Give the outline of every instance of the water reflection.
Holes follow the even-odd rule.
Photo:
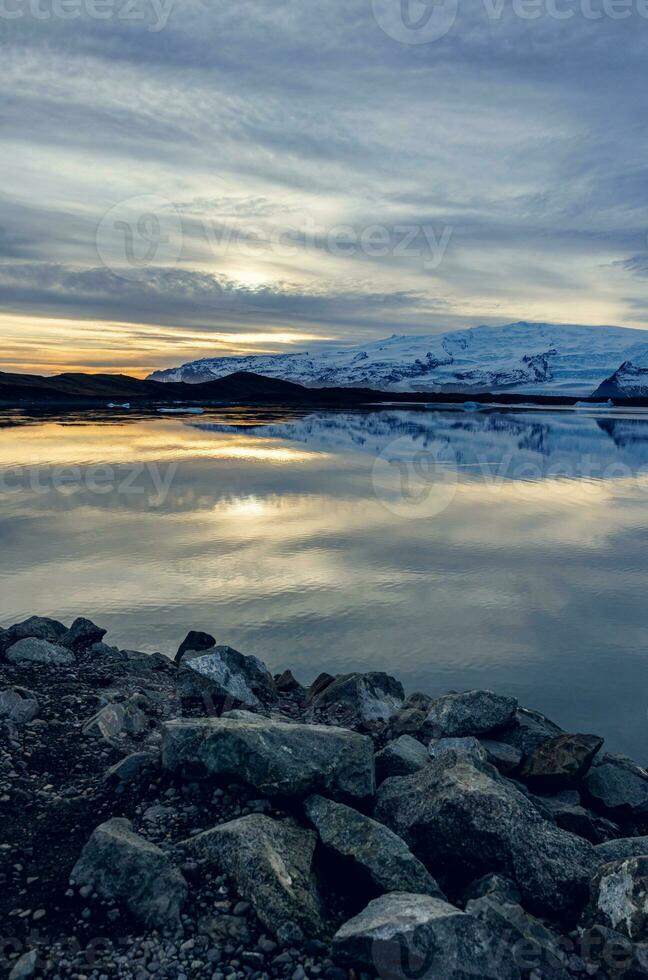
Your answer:
[[[379,666],[399,674],[406,686],[431,691],[486,685],[509,691],[572,727],[606,733],[611,746],[643,758],[646,727],[646,588],[648,421],[636,413],[599,416],[569,412],[368,411],[308,414],[230,410],[189,422],[146,416],[6,417],[0,433],[0,544],[2,551],[0,621],[3,625],[36,611],[65,618],[85,613],[109,628],[114,643],[172,652],[188,627],[210,629],[223,641],[265,658],[274,669],[292,666],[305,681],[320,672]],[[402,488],[429,491],[451,470],[453,494],[441,510],[413,513]]]

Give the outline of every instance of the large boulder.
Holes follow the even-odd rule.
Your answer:
[[[382,892],[399,891],[408,891],[444,897],[437,883],[422,864],[411,852],[402,839],[382,824],[346,805],[334,802],[318,795],[313,795],[305,803],[306,814],[317,831],[323,844],[338,855],[351,861],[353,865],[368,875],[376,889]]]
[[[85,650],[97,643],[102,642],[103,638],[106,634],[106,630],[97,626],[91,620],[81,617],[77,617],[73,622],[71,626],[60,639],[61,644],[68,647],[73,650],[78,651]]]
[[[238,779],[271,796],[300,797],[319,791],[335,798],[362,799],[372,796],[375,790],[373,743],[369,737],[344,729],[326,726],[294,724],[259,717],[241,720],[229,718],[179,719],[163,724],[162,759],[164,768],[171,771]]]
[[[227,646],[215,646],[203,653],[185,652],[179,666],[178,679],[179,691],[183,701],[205,700],[218,711],[239,706],[257,708],[273,699],[276,694],[273,678],[262,661],[252,656],[246,656]]]
[[[317,835],[288,821],[279,821],[260,814],[251,814],[205,831],[186,841],[185,846],[191,855],[216,866],[232,878],[239,893],[252,904],[259,919],[283,941],[293,942],[320,934],[322,930],[321,908],[312,869]]]
[[[540,977],[544,980],[570,980],[573,975],[569,970],[569,960],[562,948],[560,938],[537,919],[525,912],[519,904],[499,901],[490,895],[468,901],[466,911],[482,922],[494,935],[505,935],[514,959],[524,976]]]
[[[5,655],[7,660],[12,663],[34,663],[49,666],[64,666],[74,664],[76,660],[75,656],[68,648],[44,639],[32,638],[24,638],[16,642],[8,648]]]
[[[448,753],[454,754],[459,751],[463,756],[468,756],[479,762],[487,762],[487,754],[479,740],[472,736],[465,736],[463,737],[452,737],[432,738],[428,746],[428,754],[430,759],[437,759]]]
[[[590,924],[597,924],[614,930],[634,941],[648,941],[648,856],[639,856],[606,863],[597,871],[592,880],[590,902],[585,914],[585,920]]]
[[[487,763],[481,763],[463,752],[447,752],[414,775],[386,780],[379,789],[375,816],[402,837],[414,852],[439,879],[443,888],[451,894],[464,887],[472,880],[490,872],[499,872],[513,879],[521,891],[524,906],[531,912],[560,920],[571,920],[579,914],[586,901],[589,877],[595,865],[594,851],[590,844],[548,822],[528,798]]]
[[[180,645],[175,655],[175,662],[179,663],[187,652],[201,653],[216,646],[216,642],[214,637],[207,633],[199,631],[190,630]]]
[[[376,755],[376,776],[379,783],[392,776],[410,775],[426,765],[429,757],[427,749],[421,742],[409,735],[403,735],[390,742]]]
[[[445,980],[467,980],[472,977],[481,980],[519,980],[521,974],[503,937],[493,932],[478,919],[456,908],[440,898],[410,893],[394,892],[371,901],[363,911],[341,927],[333,938],[333,953],[338,962],[355,969],[364,968],[384,978],[423,977]]]
[[[46,617],[33,616],[21,622],[13,625],[0,633],[0,654],[4,653],[11,646],[21,639],[30,638],[42,639],[56,644],[60,643],[67,632],[67,628],[61,623],[53,619]]]
[[[558,826],[588,840],[595,845],[619,832],[618,826],[581,805],[579,792],[575,790],[563,790],[555,795],[538,797],[532,797],[534,803],[547,811]]]
[[[427,713],[423,730],[431,737],[437,738],[487,735],[503,729],[512,722],[517,706],[516,698],[499,695],[489,691],[474,690],[461,693],[445,695],[433,701]]]
[[[590,767],[593,760],[603,744],[603,739],[595,735],[583,734],[569,734],[565,733],[554,737],[540,744],[526,759],[520,771],[520,777],[535,789],[551,790],[569,787],[580,781]]]
[[[648,773],[625,757],[606,754],[589,770],[582,783],[583,792],[593,808],[613,818],[627,818],[648,815]]]
[[[187,884],[183,876],[161,849],[134,833],[128,819],[114,818],[96,827],[71,873],[71,884],[78,886],[88,886],[102,898],[123,904],[134,917],[148,927],[175,930],[180,927],[180,912],[188,893]]]
[[[369,672],[341,675],[325,686],[323,690],[312,699],[309,710],[309,718],[344,727],[361,729],[370,731],[384,727],[401,706],[404,699],[403,687],[396,679],[383,672]]]

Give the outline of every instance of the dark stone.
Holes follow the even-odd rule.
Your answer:
[[[387,744],[384,749],[376,754],[376,775],[378,784],[391,776],[409,775],[417,771],[429,761],[428,751],[422,743],[408,735],[402,735]]]
[[[33,638],[24,638],[11,645],[6,651],[5,656],[8,661],[16,664],[25,662],[39,664],[46,666],[65,666],[74,664],[76,660],[74,654],[66,647],[43,639]]]
[[[301,942],[305,936],[316,936],[322,932],[321,906],[312,871],[312,864],[317,835],[288,821],[278,821],[259,814],[252,814],[215,827],[183,842],[189,852],[226,872],[234,881],[239,894],[252,904],[256,913],[265,926],[281,938],[294,942]]]
[[[253,719],[216,718],[175,720],[163,724],[162,759],[163,767],[173,772],[188,772],[241,780],[270,796],[299,797],[321,792],[333,797],[355,799],[371,797],[375,790],[373,743],[369,737],[348,730],[333,727],[287,723],[260,717]]]
[[[331,684],[335,680],[334,676],[325,672],[321,672],[308,689],[306,699],[308,705]]]
[[[582,790],[591,806],[595,809],[613,818],[622,818],[648,815],[648,776],[645,771],[624,757],[605,754],[589,771],[582,782]]]
[[[32,616],[21,622],[13,625],[0,633],[0,654],[4,653],[17,641],[28,638],[42,639],[58,645],[67,632],[67,628],[61,623],[47,617]]]
[[[433,701],[428,711],[424,727],[425,732],[434,738],[476,736],[486,735],[503,729],[510,725],[517,707],[517,699],[485,691],[476,690],[455,694],[448,694]]]
[[[349,860],[357,867],[366,872],[377,889],[384,892],[399,891],[414,891],[418,893],[444,897],[436,882],[423,865],[410,851],[403,840],[382,824],[347,806],[316,795],[309,798],[305,804],[305,812],[318,833],[323,844],[338,855]]]
[[[382,671],[341,675],[325,687],[323,691],[311,699],[309,714],[310,719],[346,727],[367,730],[379,729],[385,726],[403,703],[404,693],[401,683]]]
[[[219,712],[226,708],[240,706],[257,708],[272,701],[277,694],[273,679],[263,662],[253,656],[246,656],[227,646],[216,646],[203,653],[186,652],[179,666],[178,687],[183,703],[204,702],[205,706]]]
[[[595,853],[602,863],[616,861],[633,857],[648,856],[648,836],[640,836],[638,837],[622,838],[610,840],[599,844],[595,847]]]
[[[305,692],[303,686],[296,680],[291,671],[288,669],[282,673],[275,676],[275,685],[278,692],[285,693]]]
[[[486,753],[488,761],[498,769],[502,774],[506,775],[515,772],[519,767],[523,757],[521,751],[514,746],[498,741],[492,740],[480,739],[481,744]]]
[[[333,953],[337,961],[356,970],[360,967],[385,978],[424,977],[436,980],[467,980],[470,976],[481,980],[519,980],[521,974],[513,959],[512,951],[501,934],[494,932],[475,917],[463,912],[439,898],[410,893],[394,892],[373,900],[361,913],[341,927],[333,938]]]
[[[474,899],[489,897],[500,903],[511,904],[519,904],[521,900],[520,892],[514,882],[502,875],[494,873],[489,873],[471,883],[464,896],[464,902]]]
[[[586,901],[589,879],[596,862],[592,845],[560,829],[543,818],[531,801],[487,763],[481,763],[465,753],[447,752],[414,775],[387,779],[379,789],[375,815],[403,838],[413,851],[439,879],[442,887],[450,894],[464,888],[472,880],[490,872],[499,872],[512,879],[520,889],[525,907],[534,914],[545,915],[560,921],[573,921],[580,913]]]
[[[106,634],[106,630],[97,626],[91,620],[81,617],[77,617],[74,621],[71,626],[60,640],[61,644],[75,651],[80,651],[85,650],[94,644],[102,642],[103,638]]]
[[[525,912],[519,904],[500,902],[492,896],[485,896],[467,902],[466,911],[478,919],[495,934],[505,935],[515,961],[524,976],[541,977],[545,980],[570,980],[572,974],[568,968],[568,959],[561,947],[559,937],[537,919]]]
[[[133,916],[148,927],[175,930],[180,928],[180,912],[188,893],[187,883],[162,850],[133,832],[129,820],[114,818],[97,827],[86,844],[71,874],[71,884],[89,886],[104,899],[122,902]]]
[[[586,965],[587,975],[595,980],[648,980],[648,944],[635,944],[626,937],[615,931],[596,924],[581,933],[579,944],[582,958]]]
[[[174,658],[176,663],[180,662],[184,654],[188,652],[201,652],[216,646],[215,638],[209,634],[205,632],[190,630],[187,635],[180,645]]]
[[[579,782],[588,770],[595,756],[603,744],[603,739],[595,735],[579,734],[561,734],[542,743],[527,757],[520,771],[520,777],[535,789],[558,789],[571,786]]]
[[[562,733],[562,729],[539,712],[519,707],[516,712],[510,726],[498,734],[497,740],[513,746],[520,750],[524,756],[530,755],[540,744]]]

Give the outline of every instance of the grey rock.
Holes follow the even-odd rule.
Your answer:
[[[9,975],[9,980],[25,980],[34,976],[39,968],[38,949],[33,949],[21,955],[14,965]]]
[[[486,753],[488,761],[498,769],[504,775],[515,772],[519,767],[522,761],[523,756],[521,751],[516,747],[499,741],[482,739],[481,744]]]
[[[384,779],[394,776],[409,775],[417,771],[428,762],[428,752],[425,746],[413,737],[405,734],[388,743],[383,750],[375,755],[377,781],[381,783]]]
[[[241,721],[227,718],[179,719],[163,724],[162,753],[163,767],[171,771],[230,777],[245,782],[269,796],[306,796],[320,791],[335,798],[363,799],[374,795],[375,784],[373,743],[369,737],[343,729],[325,726],[293,724],[257,717]]]
[[[464,898],[465,902],[474,899],[489,897],[500,903],[509,904],[519,904],[521,900],[520,892],[514,882],[502,875],[494,873],[489,873],[471,883],[466,892]]]
[[[449,881],[457,888],[489,872],[499,872],[511,878],[520,889],[525,907],[531,912],[560,920],[570,920],[579,914],[586,901],[589,877],[596,864],[592,845],[544,820],[530,800],[488,764],[478,762],[464,753],[448,752],[414,775],[386,780],[379,789],[375,816],[402,837],[424,864],[437,875],[443,888]]]
[[[159,757],[149,752],[137,752],[130,754],[109,768],[106,773],[107,780],[127,784],[137,782],[146,773],[154,769],[159,763]]]
[[[519,904],[511,903],[501,903],[491,896],[485,896],[468,902],[465,911],[476,917],[494,934],[506,935],[514,959],[524,976],[532,976],[541,977],[545,980],[569,980],[572,976],[568,968],[568,960],[560,945],[559,937],[537,919],[525,912]]]
[[[246,656],[227,646],[216,646],[201,654],[190,652],[184,654],[179,666],[178,680],[181,697],[185,699],[208,698],[217,705],[257,707],[271,699],[276,695],[274,682],[264,663],[254,656]]]
[[[578,792],[566,790],[559,793],[554,796],[531,797],[534,803],[547,809],[558,826],[586,839],[595,844],[605,840],[612,833],[618,832],[618,828],[605,819],[594,813],[581,805]]]
[[[505,728],[512,722],[517,706],[517,699],[485,691],[474,690],[456,694],[448,694],[433,701],[428,711],[424,728],[429,735],[436,738],[486,735]]]
[[[590,902],[584,917],[586,922],[591,925],[597,924],[614,930],[634,941],[648,940],[648,856],[640,856],[611,862],[601,866],[592,879]]]
[[[21,622],[13,625],[0,633],[0,653],[4,653],[7,649],[21,639],[30,638],[43,639],[53,643],[60,643],[67,630],[63,624],[47,617],[32,616]]]
[[[583,780],[582,789],[593,808],[611,816],[621,818],[648,814],[648,776],[645,771],[625,758],[606,754],[601,759],[600,763],[593,766]]]
[[[360,966],[386,978],[414,976],[452,980],[466,980],[471,977],[487,980],[518,980],[521,974],[506,943],[475,917],[459,910],[441,899],[424,895],[394,892],[373,900],[363,911],[341,927],[332,939],[335,958],[341,963],[356,969]]]
[[[184,844],[191,855],[215,864],[232,878],[240,895],[250,902],[262,923],[276,934],[289,934],[294,941],[304,936],[318,936],[322,931],[321,908],[312,871],[312,863],[316,840],[315,834],[288,821],[278,821],[261,814],[253,814],[223,824],[187,840]]]
[[[209,634],[205,632],[190,630],[187,635],[180,645],[175,655],[175,662],[177,663],[181,661],[185,653],[192,651],[198,653],[208,650],[216,645],[215,638]]]
[[[103,737],[110,742],[128,735],[138,735],[147,731],[150,726],[148,717],[135,701],[130,699],[126,702],[117,702],[106,705],[84,724],[82,731],[84,735],[93,734]]]
[[[606,863],[634,857],[648,856],[648,836],[640,836],[636,837],[624,838],[610,840],[599,844],[595,848],[595,852],[597,857],[602,863]]]
[[[389,729],[392,738],[396,738],[401,735],[405,734],[415,736],[422,732],[427,716],[427,712],[419,708],[413,707],[404,707],[397,711],[390,720]],[[430,736],[421,736],[427,741]]]
[[[135,918],[150,927],[174,930],[180,927],[180,911],[187,897],[187,883],[180,872],[160,849],[133,832],[129,820],[114,818],[97,827],[86,844],[71,874],[71,884],[90,887],[103,898],[123,904]]]
[[[10,688],[0,691],[0,718],[7,718],[12,722],[19,725],[26,724],[35,719],[39,712],[39,707],[38,702],[34,698],[26,697],[16,688]]]
[[[466,736],[464,737],[451,737],[435,738],[430,741],[428,748],[428,754],[430,759],[436,759],[440,758],[447,753],[460,753],[479,762],[483,762],[487,761],[487,755],[480,742],[474,736]]]
[[[97,626],[91,620],[81,617],[77,617],[74,621],[71,626],[61,638],[61,644],[68,647],[73,650],[78,651],[84,650],[102,641],[107,631]]]
[[[388,674],[381,672],[370,672],[340,675],[312,699],[309,711],[309,718],[345,727],[369,730],[378,729],[385,726],[402,704],[404,699],[404,692],[401,684]]]
[[[554,789],[572,786],[580,781],[590,767],[593,760],[603,744],[603,739],[594,735],[565,733],[553,737],[540,744],[525,760],[520,772],[520,778],[536,789]]]
[[[524,756],[531,754],[538,745],[555,736],[562,734],[562,729],[539,712],[518,707],[511,724],[505,731],[498,733],[497,740],[513,746],[520,750]]]
[[[381,891],[406,891],[445,897],[434,879],[401,839],[385,826],[346,805],[335,802],[314,794],[305,802],[305,812],[318,832],[322,843],[337,854],[350,860],[369,875],[374,885]]]
[[[331,684],[335,680],[335,676],[325,672],[320,673],[307,690],[306,697],[306,703],[309,704]]]
[[[288,669],[275,676],[275,686],[278,691],[284,693],[304,693],[304,689],[300,682],[296,680],[291,670]]]
[[[73,653],[67,648],[44,639],[32,638],[25,638],[18,641],[8,648],[5,655],[7,660],[15,664],[26,662],[55,666],[61,666],[74,664],[76,659]]]

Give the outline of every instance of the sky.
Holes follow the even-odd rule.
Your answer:
[[[50,374],[63,370],[119,371],[139,375],[207,355],[312,349],[321,343],[352,344],[397,333],[420,334],[519,320],[646,327],[648,306],[648,132],[645,125],[648,0],[240,0],[0,0],[0,353],[0,370]]]

